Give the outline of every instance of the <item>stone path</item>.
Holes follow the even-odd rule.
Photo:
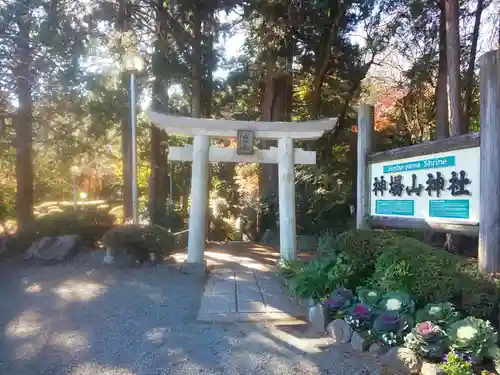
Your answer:
[[[286,295],[279,281],[269,272],[256,271],[235,267],[235,269],[222,268],[214,270],[207,281],[201,304],[200,310],[197,319],[201,321],[227,323],[253,321],[284,320],[303,317],[303,313],[297,304]]]

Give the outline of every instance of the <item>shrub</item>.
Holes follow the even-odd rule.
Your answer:
[[[312,260],[299,271],[289,280],[288,289],[293,296],[301,298],[311,298],[317,302],[330,295],[334,289],[343,285],[347,285],[349,279],[353,274],[353,268],[350,260],[347,256],[339,255],[341,256],[329,258],[317,258]]]
[[[73,211],[56,213],[40,217],[34,220],[30,226],[21,230],[9,238],[7,246],[9,254],[18,254],[24,252],[30,247],[32,243],[43,237],[50,237],[74,234],[79,235],[84,243],[89,246],[93,247],[112,226],[114,220],[106,213],[88,210],[86,211]]]
[[[138,261],[143,262],[149,258],[149,253],[154,253],[158,257],[164,257],[172,252],[174,243],[172,233],[166,229],[158,225],[140,225],[128,224],[115,227],[105,233],[102,239],[103,244],[109,248],[118,249],[124,249]]]
[[[373,274],[376,260],[381,251],[400,238],[393,233],[389,232],[359,231],[348,231],[342,233],[336,237],[332,247],[333,251],[339,251],[344,253],[351,257],[353,261],[353,265],[356,270],[357,280],[357,284],[360,285]]]
[[[442,250],[436,249],[411,238],[401,238],[392,243],[381,252],[375,263],[375,271],[372,278],[372,284],[383,290],[399,290],[407,292],[415,298],[417,305],[421,306],[434,301],[447,301],[452,297],[456,281],[458,260],[450,254]]]

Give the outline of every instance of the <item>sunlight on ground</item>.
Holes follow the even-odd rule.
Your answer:
[[[42,327],[41,320],[41,314],[33,311],[27,311],[20,314],[16,319],[12,320],[7,324],[6,331],[7,336],[11,337],[24,338],[34,335],[39,333]]]
[[[332,342],[331,338],[327,337],[312,338],[298,337],[290,334],[279,329],[275,326],[270,325],[266,328],[268,328],[268,333],[274,338],[284,342],[288,345],[292,346],[303,352],[312,354],[316,353],[320,353],[323,351],[322,348],[331,344]]]
[[[209,251],[205,251],[205,256],[209,258],[224,262],[230,262],[235,263],[246,268],[261,271],[270,271],[270,268],[248,257],[234,256],[233,255]]]
[[[46,344],[46,339],[42,336],[36,336],[27,342],[20,345],[15,349],[15,358],[17,359],[28,360],[37,357],[44,348]]]
[[[88,341],[87,334],[79,331],[64,331],[62,332],[53,333],[50,341],[50,345],[55,345],[67,350],[76,351],[83,350],[87,349],[88,345]]]
[[[88,362],[79,365],[73,368],[70,374],[75,375],[82,375],[95,374],[100,373],[98,374],[113,375],[136,375],[136,373],[129,370],[125,368],[113,366],[96,364],[95,362]]]
[[[102,295],[106,292],[107,288],[106,286],[94,282],[74,280],[69,280],[64,282],[59,286],[53,289],[54,294],[55,293],[62,299],[69,302],[76,301],[88,301],[96,298]]]
[[[38,293],[42,291],[42,287],[38,284],[36,283],[34,283],[26,287],[24,291],[27,293]]]

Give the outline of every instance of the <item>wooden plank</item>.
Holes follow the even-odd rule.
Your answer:
[[[255,138],[266,139],[278,139],[285,136],[293,139],[306,140],[312,140],[320,138],[325,131],[334,129],[337,125],[337,119],[333,118],[324,120],[297,122],[268,122],[246,121],[222,120],[193,118],[187,117],[171,116],[153,111],[149,111],[148,116],[151,122],[168,133],[188,136],[203,135],[218,137],[237,137],[237,130],[253,130]]]
[[[372,146],[372,136],[374,125],[374,107],[366,104],[361,104],[358,111],[358,123],[357,146],[357,198],[356,221],[356,226],[358,230],[365,229],[367,228],[366,216],[370,209],[370,179],[367,158]]]
[[[480,218],[481,226],[479,236],[478,261],[480,270],[484,273],[500,273],[500,49],[483,55],[480,60],[480,115],[481,133],[483,141],[480,151],[480,209]]]
[[[479,232],[479,224],[475,223],[467,224],[455,221],[444,222],[440,221],[434,221],[430,219],[422,219],[387,216],[369,216],[367,219],[371,227],[375,229],[403,229],[433,231],[447,233],[454,233],[463,234],[469,236],[477,236]]]
[[[480,133],[469,133],[464,135],[427,142],[414,145],[407,147],[400,148],[374,153],[368,155],[368,162],[373,163],[384,162],[401,159],[414,157],[442,152],[458,150],[480,146]]]
[[[214,146],[211,146],[209,150],[209,162],[225,162],[248,163],[278,164],[278,147],[272,147],[268,150],[255,150],[254,155],[246,155],[238,154],[236,148],[222,148]],[[190,144],[183,147],[178,147],[174,146],[169,148],[169,161],[185,161],[189,162],[193,160],[193,148]],[[299,148],[294,148],[294,156],[295,164],[303,164],[312,165],[316,164],[316,151],[306,151]]]

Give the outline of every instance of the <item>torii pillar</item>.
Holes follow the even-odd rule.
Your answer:
[[[277,163],[279,175],[280,254],[283,259],[291,260],[296,258],[296,232],[294,164],[316,164],[316,153],[294,148],[293,140],[314,140],[320,138],[326,130],[334,129],[338,119],[300,122],[265,122],[218,120],[168,116],[151,110],[148,117],[156,125],[170,134],[178,134],[195,137],[191,146],[169,148],[169,160],[192,161],[191,202],[189,221],[188,253],[184,269],[186,273],[204,274],[206,269],[204,254],[208,204],[209,163],[214,162],[259,163]],[[238,130],[252,131],[256,139],[278,139],[278,148],[273,147],[269,150],[257,150],[253,155],[238,155],[236,149],[209,147],[210,135],[218,138],[236,137]]]

